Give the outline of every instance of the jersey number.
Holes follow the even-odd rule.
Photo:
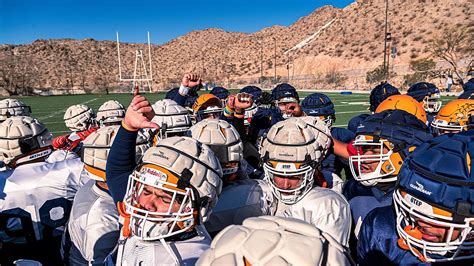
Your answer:
[[[9,209],[0,213],[0,230],[10,237],[15,238],[19,238],[24,237],[27,243],[32,243],[37,240],[36,235],[40,236],[43,239],[50,239],[54,237],[53,233],[55,229],[61,226],[64,226],[68,220],[71,209],[72,203],[68,200],[64,198],[57,198],[55,199],[51,199],[45,202],[39,209],[39,221],[40,225],[35,227],[32,220],[31,213],[28,212],[20,208]],[[58,207],[62,208],[64,214],[61,218],[54,220],[51,216],[50,211],[54,208],[58,208]],[[20,229],[13,230],[7,225],[15,220],[20,223]],[[41,228],[42,232],[35,235],[35,228]]]

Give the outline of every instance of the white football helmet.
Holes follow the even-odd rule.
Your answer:
[[[6,99],[0,100],[0,122],[1,122],[5,121],[8,117],[15,116],[30,116],[31,112],[31,108],[25,104],[21,101],[17,99],[11,98]]]
[[[119,101],[113,100],[109,100],[102,104],[99,108],[96,116],[96,120],[102,125],[119,125],[125,116],[126,111],[123,105],[118,102]]]
[[[301,119],[287,119],[273,125],[263,143],[260,153],[262,159],[265,175],[265,179],[270,185],[275,196],[281,201],[286,204],[294,204],[304,197],[313,187],[315,172],[319,169],[321,161],[324,158],[326,142],[320,142],[323,138],[318,138],[315,134],[315,130]],[[297,186],[284,188],[277,186],[276,179],[297,180]]]
[[[301,116],[303,117],[292,118],[295,119],[300,119],[307,123],[314,131],[316,138],[318,138],[318,142],[322,145],[324,153],[325,158],[327,154],[332,145],[332,137],[330,129],[330,125],[328,125],[326,119],[320,118],[322,117],[310,116]]]
[[[239,134],[235,128],[225,120],[216,120],[204,119],[199,122],[190,128],[192,137],[200,142],[209,146],[216,155],[223,169],[224,176],[230,175],[236,173],[240,166],[240,162],[243,158],[243,145]]]
[[[130,177],[124,201],[125,212],[130,215],[129,226],[132,234],[144,240],[158,240],[190,230],[196,225],[206,220],[212,209],[215,205],[222,188],[222,171],[218,161],[213,152],[208,147],[189,137],[170,137],[161,141],[156,147],[152,147],[145,152],[141,163]]]
[[[210,249],[203,253],[197,262],[198,265],[278,265],[351,265],[351,260],[347,250],[330,235],[321,231],[317,228],[298,219],[269,216],[247,218],[242,225],[232,225],[227,227],[216,236],[212,242]]]
[[[0,160],[10,167],[13,168],[22,164],[43,160],[52,153],[52,135],[44,125],[33,118],[24,116],[17,116],[15,117],[11,117],[0,124]]]
[[[103,127],[92,133],[83,141],[82,152],[82,160],[84,164],[84,168],[90,178],[99,181],[106,181],[106,177],[105,173],[107,160],[110,150],[120,126],[116,125]],[[150,146],[147,137],[139,130],[136,142],[136,162],[138,162],[144,153]]]
[[[192,125],[191,117],[188,111],[183,107],[179,105],[174,101],[169,99],[163,99],[165,100],[160,100],[153,104],[152,107],[155,113],[155,117],[151,120],[156,123],[160,126],[160,130],[158,134],[159,139],[162,139],[173,136],[184,136],[189,129]]]
[[[67,127],[72,131],[83,131],[88,129],[95,124],[94,117],[95,115],[93,110],[89,107],[85,105],[81,104],[76,104],[78,105],[73,105],[69,107],[66,111],[64,115],[64,120]]]

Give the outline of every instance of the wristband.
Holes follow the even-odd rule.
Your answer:
[[[126,125],[122,119],[121,125],[122,127],[128,131],[134,132],[139,130],[137,129],[133,129]]]
[[[185,96],[187,96],[189,92],[190,88],[185,86],[181,84],[178,91],[180,95]]]
[[[245,114],[246,113],[234,113],[234,117],[237,118],[244,118]]]

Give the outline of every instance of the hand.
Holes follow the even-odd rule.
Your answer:
[[[230,110],[234,110],[235,106],[235,100],[236,96],[235,94],[231,94],[227,97],[226,101],[226,105]]]
[[[182,80],[182,85],[189,88],[192,88],[201,84],[202,81],[200,75],[190,73],[192,74],[185,74]]]
[[[242,113],[247,109],[251,107],[253,103],[253,99],[251,94],[245,93],[238,93],[235,98],[234,101],[234,107],[236,112],[238,113]]]
[[[137,130],[141,128],[152,128],[159,129],[160,127],[155,123],[151,121],[155,114],[150,104],[145,97],[141,96],[142,95],[138,95],[133,98],[131,103],[127,109],[123,122],[126,128],[132,130]]]

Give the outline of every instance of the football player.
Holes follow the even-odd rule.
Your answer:
[[[8,98],[6,99],[0,100],[0,123],[4,121],[8,118],[12,116],[30,116],[31,114],[31,107],[26,105],[26,104],[21,101],[17,99],[12,98]]]
[[[161,140],[158,145],[147,150],[139,165],[135,164],[135,144],[139,128],[158,128],[157,124],[150,121],[155,116],[152,107],[143,96],[138,95],[134,97],[116,137],[121,140],[113,142],[106,167],[106,178],[108,187],[115,202],[119,202],[119,212],[124,221],[116,260],[118,264],[136,265],[177,264],[193,264],[210,244],[210,238],[202,224],[207,218],[216,202],[222,186],[222,170],[218,161],[213,152],[206,146],[191,138],[185,137],[173,137]]]
[[[457,133],[468,130],[468,120],[470,116],[474,116],[474,100],[464,99],[457,99],[449,102],[444,106],[440,110],[433,121],[431,125],[433,129],[434,135],[439,135],[449,133]]]
[[[212,120],[206,119],[191,127],[190,131],[193,138],[204,144],[208,145],[218,158],[223,171],[223,189],[218,202],[205,225],[211,236],[216,234],[225,227],[232,224],[241,224],[245,218],[269,214],[269,208],[265,199],[271,196],[271,192],[266,195],[261,186],[262,181],[248,179],[246,171],[247,164],[243,158],[243,145],[239,135],[235,128],[224,120]]]
[[[161,139],[174,136],[185,136],[192,125],[191,117],[186,109],[170,99],[158,100],[154,105],[152,105],[155,115],[152,120],[161,128],[156,132],[155,131],[154,142],[155,144]]]
[[[102,264],[107,255],[115,248],[119,238],[119,214],[112,198],[109,193],[106,178],[105,168],[110,148],[116,137],[119,126],[115,125],[103,127],[89,135],[83,142],[82,158],[85,172],[90,179],[75,195],[62,249],[63,249],[65,262],[71,265],[89,264],[90,265]],[[136,161],[139,161],[145,150],[149,148],[148,138],[139,132],[135,149]]]
[[[125,116],[125,109],[122,104],[115,100],[111,100],[104,102],[99,108],[96,117],[96,119],[100,126],[120,125],[121,121],[122,121],[124,116]]]
[[[330,138],[325,134],[316,130],[303,120],[294,118],[282,121],[274,125],[270,130],[260,152],[265,174],[264,179],[274,196],[272,200],[272,215],[297,218],[306,221],[324,232],[332,235],[338,242],[347,247],[349,238],[351,222],[349,205],[342,195],[330,189],[331,185],[324,177],[320,171],[321,163],[326,153],[325,149]]]
[[[88,179],[85,175],[81,175],[83,165],[79,158],[49,163],[45,161],[52,152],[52,136],[44,125],[31,117],[18,116],[9,118],[0,124],[0,159],[6,163],[6,169],[0,172],[1,195],[0,202],[0,241],[3,245],[0,249],[0,265],[12,265],[15,259],[30,259],[39,261],[45,265],[57,265],[61,264],[60,251],[61,236],[69,216],[73,199],[76,192]]]
[[[426,82],[420,82],[415,84],[414,84],[408,89],[407,94],[422,104],[423,107],[427,114],[427,118],[429,123],[431,123],[442,105],[442,101],[440,99],[440,92],[438,88],[434,84]]]
[[[358,264],[363,265],[386,265],[390,264],[405,265],[416,265],[441,262],[451,265],[471,265],[474,261],[474,239],[473,235],[474,211],[473,176],[471,158],[474,153],[474,132],[469,131],[456,134],[446,134],[435,138],[419,146],[415,150],[405,161],[398,175],[398,181],[394,194],[394,205],[375,209],[366,216],[359,236],[358,251]]]

